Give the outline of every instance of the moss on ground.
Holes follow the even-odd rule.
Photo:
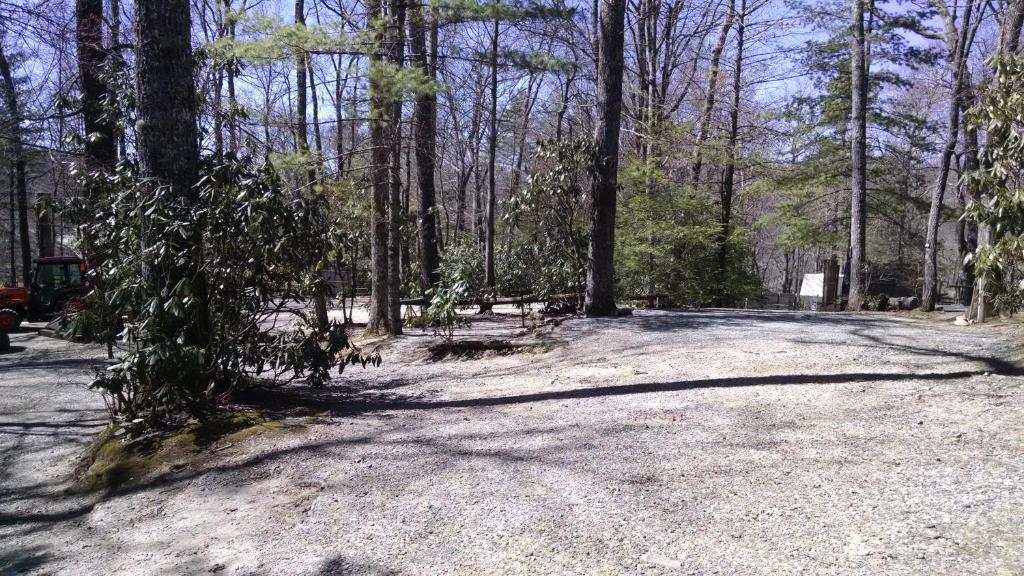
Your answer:
[[[150,434],[140,438],[128,440],[113,427],[109,427],[98,436],[89,451],[87,459],[88,466],[81,479],[81,486],[85,491],[111,490],[140,479],[159,470],[181,466],[201,456],[214,444],[227,445],[239,442],[264,432],[287,428],[287,424],[262,412],[251,410],[235,410],[213,414],[201,420],[190,420],[177,429]]]
[[[117,435],[113,427],[107,427],[94,442],[88,455],[89,466],[82,480],[82,486],[85,490],[92,491],[104,488],[115,488],[136,477],[141,477],[147,470],[147,464],[141,456],[134,453],[134,449]]]

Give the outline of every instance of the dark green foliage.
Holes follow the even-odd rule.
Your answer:
[[[694,194],[671,183],[659,169],[634,162],[626,164],[620,176],[623,188],[616,239],[616,265],[620,298],[650,300],[656,298],[664,306],[682,305],[705,306],[713,303],[720,291],[729,300],[737,300],[757,287],[757,280],[752,273],[750,239],[745,229],[734,226],[728,240],[730,257],[724,281],[719,287],[716,236],[720,233],[716,209],[707,197]]]
[[[472,239],[462,235],[452,237],[443,250],[439,269],[440,285],[449,287],[461,282],[465,284],[466,295],[476,295],[483,285],[484,273],[484,262],[483,253],[478,245]]]
[[[434,327],[435,335],[439,335],[446,340],[450,342],[453,338],[455,327],[468,323],[459,316],[460,301],[466,297],[468,292],[467,283],[462,279],[449,286],[439,285],[429,290],[430,303],[424,318],[425,324]]]
[[[343,327],[333,323],[325,330],[315,329],[306,309],[306,297],[329,256],[326,202],[320,197],[309,199],[286,193],[270,165],[231,159],[205,166],[193,209],[183,210],[165,189],[136,182],[129,166],[123,165],[115,177],[124,185],[105,203],[91,207],[86,235],[106,257],[98,269],[105,291],[94,293],[124,324],[120,335],[127,351],[112,369],[93,384],[108,394],[114,411],[127,419],[156,417],[169,419],[182,412],[199,413],[212,400],[249,376],[300,377],[313,387],[325,384],[333,367],[367,360],[351,352]],[[204,300],[195,292],[190,278],[155,292],[145,277],[144,264],[154,271],[174,266],[189,258],[200,260],[209,290]],[[209,334],[206,348],[185,345],[179,335],[198,328]],[[141,222],[147,225],[149,253],[142,254]],[[208,326],[195,327],[202,306],[208,310]],[[190,241],[200,229],[201,246]]]
[[[849,239],[851,146],[850,141],[851,88],[848,2],[830,0],[818,2],[794,2],[809,23],[825,33],[807,43],[801,62],[817,89],[812,95],[793,98],[783,116],[790,137],[787,162],[764,184],[765,192],[776,199],[773,211],[761,218],[760,225],[777,229],[779,249],[817,248],[843,256]],[[928,138],[936,129],[919,101],[903,101],[896,95],[912,85],[905,71],[935,64],[941,52],[909,40],[910,33],[920,29],[932,12],[907,10],[893,2],[875,1],[867,23],[871,66],[868,77],[868,123],[877,137],[867,155],[867,172],[871,190],[867,198],[869,251],[873,266],[889,259],[904,267],[913,259],[908,254],[923,242],[922,210],[927,216],[927,205],[922,198],[912,196],[926,188],[923,166],[933,147]]]
[[[815,96],[794,98],[794,107],[810,113],[812,126],[829,128],[845,132],[851,111],[850,58],[848,4],[845,0],[811,0],[793,3],[808,23],[822,31],[824,36],[807,42],[801,61],[819,90]],[[869,37],[872,65],[869,77],[869,95],[870,123],[882,126],[897,120],[881,104],[884,89],[892,87],[910,87],[910,83],[899,70],[932,65],[940,61],[941,51],[932,47],[922,48],[919,43],[910,41],[911,33],[927,28],[924,23],[934,16],[934,10],[908,11],[890,1],[879,0],[871,3],[874,12],[868,16]]]
[[[589,192],[595,172],[595,157],[592,143],[584,138],[565,141],[547,141],[540,144],[536,154],[534,172],[523,189],[515,192],[508,204],[505,218],[512,228],[520,233],[516,242],[503,250],[500,258],[504,272],[498,274],[509,288],[528,289],[540,297],[547,298],[561,294],[582,294],[585,280],[589,222],[587,216],[589,208]],[[522,266],[532,262],[524,277]]]
[[[848,145],[831,139],[818,140],[811,137],[808,144],[809,150],[802,150],[803,156],[800,161],[788,165],[779,171],[770,184],[768,194],[778,194],[779,199],[776,209],[762,218],[760,225],[777,226],[779,231],[778,242],[781,249],[791,249],[812,246],[835,246],[845,244],[847,206],[842,192],[849,168]]]
[[[979,105],[971,111],[969,120],[972,124],[989,132],[991,140],[980,169],[968,175],[973,187],[982,192],[982,197],[968,208],[967,217],[992,228],[994,239],[990,245],[980,247],[976,259],[976,272],[986,280],[985,290],[1000,310],[1013,314],[1022,307],[1024,296],[1021,280],[1024,276],[1024,194],[1021,189],[1024,178],[1024,78],[1024,57],[1009,57],[990,61],[994,74],[993,88]]]
[[[587,221],[588,193],[594,165],[592,146],[585,138],[569,141],[549,141],[541,143],[536,154],[536,170],[522,189],[516,191],[505,206],[504,218],[509,227],[508,241],[496,247],[496,287],[500,294],[530,293],[542,299],[568,294],[581,295],[585,276],[588,225]],[[439,287],[451,287],[462,281],[466,297],[479,296],[484,284],[484,259],[482,249],[472,238],[458,234],[448,241],[441,258]]]

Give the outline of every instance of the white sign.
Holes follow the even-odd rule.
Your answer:
[[[823,298],[824,278],[824,273],[817,273],[813,274],[805,274],[801,286],[799,296],[804,297]],[[838,285],[842,285],[843,275],[838,275]]]
[[[814,297],[819,298],[823,297],[824,273],[818,273],[816,274],[805,274],[801,286],[800,293],[799,295],[803,297]]]

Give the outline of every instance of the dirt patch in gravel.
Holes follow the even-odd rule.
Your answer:
[[[506,339],[491,339],[483,340],[468,338],[460,338],[449,341],[442,341],[431,344],[427,348],[427,358],[432,361],[439,361],[448,359],[471,360],[479,360],[497,356],[505,356],[527,352],[534,353],[549,351],[554,344],[549,341],[534,340],[530,341]]]
[[[1010,329],[940,323],[881,314],[856,315],[709,311],[680,313],[640,311],[623,319],[566,321],[551,335],[565,343],[547,351],[435,362],[426,357],[433,335],[414,332],[384,344],[382,368],[350,370],[324,391],[295,390],[317,421],[288,433],[259,435],[232,444],[209,460],[138,483],[110,497],[85,499],[61,493],[67,458],[101,430],[91,424],[97,400],[73,388],[83,372],[82,352],[22,341],[23,353],[1,356],[4,468],[0,528],[0,572],[157,574],[182,573],[261,574],[1024,574],[1024,392]],[[514,316],[460,331],[459,338],[512,340],[520,321]]]

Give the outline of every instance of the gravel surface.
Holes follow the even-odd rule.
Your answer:
[[[1024,574],[1024,386],[1008,360],[1014,353],[1009,332],[989,327],[962,327],[890,316],[706,311],[702,312],[644,312],[619,320],[570,320],[550,332],[548,351],[431,361],[424,348],[433,338],[418,333],[390,342],[382,369],[351,370],[323,395],[325,413],[309,427],[261,434],[238,444],[221,446],[210,461],[163,474],[105,498],[64,495],[77,453],[102,425],[102,403],[81,387],[98,350],[18,334],[19,351],[0,356],[0,448],[0,573],[144,574]],[[473,334],[501,335],[516,332],[517,320],[478,323]]]

